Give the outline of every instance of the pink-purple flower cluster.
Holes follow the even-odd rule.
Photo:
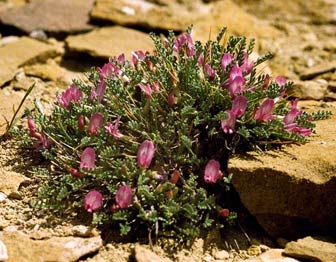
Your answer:
[[[78,88],[76,84],[72,84],[69,88],[64,91],[57,97],[59,105],[64,108],[69,108],[70,104],[79,102],[83,95],[82,91]]]

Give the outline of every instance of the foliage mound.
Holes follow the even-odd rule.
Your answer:
[[[39,112],[29,112],[28,129],[15,131],[25,145],[29,145],[32,150],[39,151],[50,164],[49,168],[37,171],[41,181],[38,205],[52,209],[55,213],[84,212],[92,213],[92,223],[119,228],[122,236],[144,227],[151,232],[186,239],[194,238],[201,230],[220,224],[235,217],[234,210],[228,210],[229,199],[223,197],[228,189],[231,176],[227,171],[228,158],[237,150],[257,150],[284,143],[303,143],[314,130],[314,120],[327,118],[330,113],[320,112],[309,114],[298,109],[296,100],[288,101],[287,91],[293,84],[281,76],[274,78],[257,70],[260,65],[272,57],[268,53],[254,61],[250,58],[254,45],[254,40],[247,41],[244,37],[230,37],[224,42],[225,27],[219,34],[216,40],[210,40],[204,45],[192,39],[190,27],[187,32],[177,37],[170,31],[167,38],[151,34],[156,49],[152,54],[141,50],[133,52],[131,60],[126,60],[124,54],[113,58],[101,68],[94,69],[86,75],[85,80],[75,80],[71,86],[59,95],[49,116]]]

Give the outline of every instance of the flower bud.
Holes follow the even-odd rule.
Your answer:
[[[139,166],[143,168],[147,168],[150,166],[152,159],[153,158],[155,149],[154,144],[151,140],[145,140],[140,146],[138,150],[137,157],[137,162]]]
[[[127,185],[124,185],[119,188],[116,193],[116,197],[115,195],[117,205],[121,208],[126,208],[132,204],[133,197],[133,193],[131,187]]]
[[[85,169],[91,169],[95,167],[95,159],[96,155],[94,149],[90,147],[88,147],[82,152],[80,164],[80,168]]]
[[[93,113],[90,119],[89,128],[89,133],[93,135],[97,134],[99,130],[102,125],[103,121],[103,115],[99,113]]]
[[[91,213],[95,211],[101,207],[102,206],[102,202],[103,198],[102,199],[102,194],[96,190],[92,190],[85,196],[84,203],[84,207],[87,211]]]
[[[228,209],[221,209],[220,211],[219,209],[219,214],[221,217],[225,217],[225,218],[229,216],[230,212],[230,210]]]
[[[220,165],[218,161],[211,159],[207,164],[205,168],[204,177],[204,181],[207,183],[216,183],[217,181],[220,177]]]
[[[83,131],[85,128],[85,117],[82,115],[81,114],[78,120],[78,128]]]

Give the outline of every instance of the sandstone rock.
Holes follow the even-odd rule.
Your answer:
[[[273,237],[280,237],[291,238],[309,234],[316,231],[323,231],[336,233],[336,211],[334,198],[330,197],[335,194],[336,182],[336,155],[330,152],[336,152],[336,115],[336,109],[332,108],[334,114],[331,119],[316,122],[317,135],[312,136],[309,143],[302,145],[283,146],[281,151],[269,151],[264,154],[251,153],[234,157],[229,162],[229,171],[234,174],[232,182],[239,195],[242,202],[263,228]]]
[[[62,262],[71,261],[76,261],[83,256],[97,251],[102,245],[102,240],[100,236],[98,236],[91,238],[59,237],[55,237],[45,240],[33,240],[29,238],[29,236],[16,231],[10,232],[4,231],[2,237],[0,234],[0,239],[6,244],[8,251],[8,262],[29,262],[33,261],[35,262],[58,261]]]
[[[6,37],[0,38],[0,46],[4,46],[4,45],[12,43],[17,41],[18,39],[19,41],[19,37],[17,36],[8,36]]]
[[[319,75],[329,72],[331,72],[336,71],[336,61],[331,61],[333,62],[324,62],[321,64],[319,64],[308,69],[301,73],[300,76],[301,80],[307,80],[312,79]]]
[[[38,77],[44,80],[53,81],[60,85],[60,87],[65,87],[70,84],[72,83],[72,79],[73,79],[77,76],[73,73],[71,73],[60,66],[54,61],[54,60],[50,59],[45,63],[41,63],[30,65],[24,67],[24,71],[27,76],[33,76]]]
[[[306,259],[310,261],[325,262],[334,262],[336,258],[336,239],[332,239],[315,237],[305,237],[305,238],[290,242],[286,245],[284,253],[289,256],[294,257],[300,259]]]
[[[214,252],[213,251],[213,256],[214,258],[219,260],[228,259],[230,257],[229,253],[225,250],[218,250]]]
[[[21,66],[39,61],[40,62],[46,61],[49,58],[59,55],[61,51],[53,46],[26,37],[22,37],[17,41],[10,43],[0,47],[0,69],[0,87],[10,80],[15,76],[17,69]]]
[[[25,5],[7,10],[0,14],[0,20],[3,24],[15,27],[28,34],[35,30],[41,30],[53,33],[75,33],[87,31],[93,28],[89,23],[89,13],[95,0],[88,0],[84,1],[80,0],[74,0],[70,1],[66,0],[60,0],[56,1],[52,0],[35,0],[37,1],[32,1]]]
[[[207,12],[194,22],[194,30],[193,30],[195,38],[203,42],[207,41],[209,39],[209,35],[211,32],[211,38],[215,37],[220,29],[225,25],[228,29],[228,34],[242,35],[248,37],[274,39],[280,36],[280,31],[270,25],[266,22],[263,22],[244,10],[232,1],[227,0],[212,3],[207,6]]]
[[[8,260],[8,254],[7,249],[4,243],[0,240],[0,261],[4,261]]]
[[[251,258],[243,261],[248,262],[299,262],[299,261],[293,258],[287,257],[283,255],[283,249],[270,249],[257,257]]]
[[[157,261],[164,262],[170,262],[172,261],[168,258],[160,256],[155,253],[148,248],[150,247],[146,247],[136,243],[134,251],[135,253],[135,261],[138,262],[159,262]]]
[[[330,81],[328,84],[328,90],[332,92],[336,92],[336,81]]]
[[[0,192],[4,193],[5,195],[9,196],[9,195],[17,192],[20,185],[25,179],[25,176],[22,175],[13,171],[8,171],[2,168],[0,168]]]
[[[104,27],[85,34],[74,36],[70,36],[65,40],[70,52],[78,52],[87,53],[93,57],[106,58],[123,53],[128,57],[130,57],[131,51],[138,50],[150,51],[153,49],[153,45],[152,41],[148,35],[139,31],[125,28],[117,26],[111,27]]]
[[[91,13],[92,19],[107,20],[119,25],[130,26],[140,26],[153,29],[162,29],[167,30],[169,29],[181,31],[186,29],[192,22],[196,20],[198,15],[192,6],[188,7],[184,5],[177,3],[177,1],[167,1],[161,5],[153,3],[155,1],[137,0],[131,0],[133,1],[125,0],[116,1],[110,0],[97,0]]]
[[[0,96],[1,100],[0,109],[0,136],[4,134],[5,133],[7,129],[7,125],[11,120],[13,116],[15,108],[19,105],[23,97],[19,95],[15,92],[10,92],[5,89],[1,90],[0,88]]]
[[[294,97],[297,97],[301,99],[310,100],[322,100],[325,96],[327,93],[328,86],[328,82],[322,79],[318,79],[320,80],[302,81],[295,81],[293,87],[293,94],[291,93]]]

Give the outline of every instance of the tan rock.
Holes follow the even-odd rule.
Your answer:
[[[8,254],[7,249],[5,244],[0,240],[0,261],[4,261],[8,260]]]
[[[138,262],[159,262],[157,261],[164,262],[170,262],[172,261],[168,258],[157,255],[157,254],[150,250],[150,248],[139,244],[136,244],[135,247],[135,261]]]
[[[12,92],[5,89],[1,90],[0,88],[0,102],[1,100],[0,107],[0,136],[4,134],[5,133],[7,129],[7,125],[11,120],[17,107],[20,103],[23,97],[15,92]]]
[[[26,178],[26,177],[20,174],[13,171],[8,171],[2,168],[0,168],[0,192],[2,192],[8,196],[12,194],[13,194],[17,193],[20,185]]]
[[[29,236],[16,231],[10,232],[5,231],[0,239],[6,244],[8,252],[8,262],[31,262],[60,261],[64,262],[71,261],[76,261],[83,256],[97,251],[102,245],[102,240],[100,236],[90,238],[60,237],[55,237],[45,240],[33,240],[29,238]]]
[[[318,79],[320,80],[302,81],[295,81],[293,87],[291,94],[292,95],[301,99],[310,100],[322,100],[325,96],[327,94],[328,86],[328,82],[322,79]]]
[[[41,63],[30,65],[24,67],[24,71],[27,76],[33,76],[38,77],[44,80],[53,81],[60,85],[60,87],[65,87],[72,83],[72,79],[76,78],[76,74],[68,71],[66,70],[62,67],[57,64],[54,60],[50,59],[45,63]]]
[[[299,262],[299,261],[293,258],[287,257],[283,255],[283,249],[270,249],[257,257],[251,258],[243,261],[248,262]]]
[[[15,75],[19,67],[27,64],[31,64],[35,62],[41,62],[45,61],[49,58],[54,57],[60,54],[60,50],[57,49],[52,46],[26,37],[22,37],[17,41],[10,43],[0,47],[0,87],[12,79]]]
[[[332,239],[315,237],[305,237],[305,238],[290,242],[286,245],[284,253],[289,256],[294,257],[300,259],[306,259],[310,261],[334,262],[336,258],[336,239]]]
[[[66,43],[70,51],[74,52],[78,52],[87,53],[92,56],[102,58],[107,58],[124,53],[128,57],[130,57],[131,51],[138,50],[150,51],[153,49],[153,45],[152,41],[148,35],[139,31],[118,26],[114,26],[110,27],[104,27],[85,34],[74,36],[70,36],[66,39]]]
[[[216,37],[220,29],[225,25],[228,29],[228,35],[232,34],[245,36],[247,37],[275,39],[280,36],[280,31],[270,25],[266,22],[259,20],[255,17],[230,0],[225,0],[223,1],[217,1],[208,5],[207,12],[194,22],[194,35],[196,39],[206,42],[209,38],[211,32],[211,38]]]
[[[336,69],[336,61],[333,61],[329,62],[324,62],[315,66],[312,67],[306,70],[300,74],[300,78],[303,80],[307,80],[312,79],[319,75],[330,72],[334,71],[335,73]]]
[[[53,33],[76,33],[90,30],[94,27],[89,24],[89,13],[95,0],[88,0],[84,1],[80,0],[74,0],[70,1],[66,0],[60,0],[56,1],[52,0],[34,0],[36,1],[31,1],[24,5],[9,9],[0,14],[0,19],[2,24],[15,27],[27,33],[30,33],[36,30],[41,30]]]
[[[188,6],[177,3],[177,1],[167,1],[164,4],[160,5],[153,3],[153,1],[137,0],[130,1],[126,0],[115,1],[111,0],[97,0],[91,13],[92,19],[107,20],[119,25],[129,26],[129,25],[146,27],[147,28],[156,28],[168,30],[169,29],[181,31],[184,30],[197,19],[197,13],[192,6],[194,5]],[[198,0],[193,2],[199,2]]]
[[[269,151],[264,154],[249,153],[245,155],[236,156],[229,161],[229,171],[234,174],[232,182],[244,205],[266,231],[274,237],[295,237],[313,232],[317,229],[328,232],[336,232],[336,217],[335,200],[329,196],[334,195],[336,186],[336,155],[330,152],[336,152],[336,124],[335,107],[332,108],[334,114],[331,119],[316,122],[317,135],[312,135],[308,144],[302,145],[283,146],[281,150]]]

